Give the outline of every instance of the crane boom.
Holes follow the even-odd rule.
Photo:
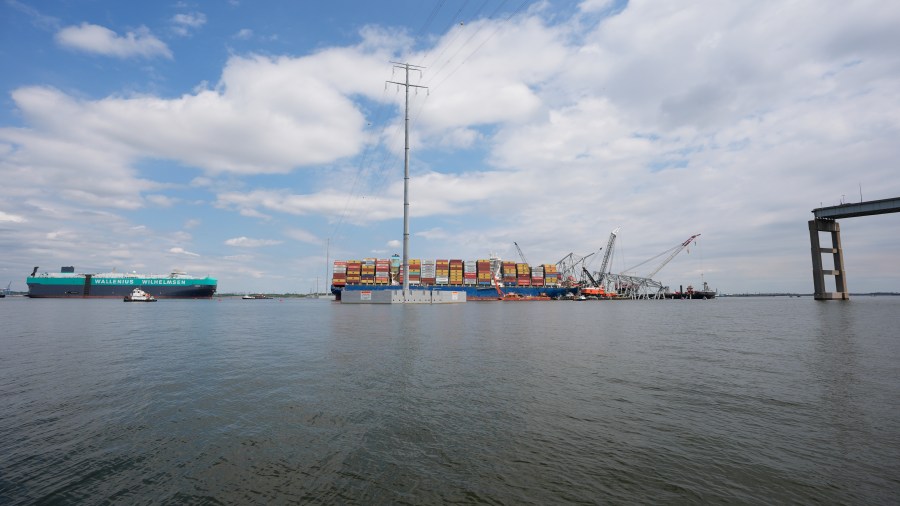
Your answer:
[[[593,287],[598,287],[601,285],[597,281],[590,273],[588,269],[584,267],[582,267],[583,273],[591,283],[592,288]]]
[[[651,279],[666,265],[695,239],[702,234],[695,234],[686,240],[678,246],[676,246],[665,260],[649,274],[645,277]]]
[[[618,227],[612,231],[609,237],[608,242],[606,247],[606,251],[603,258],[599,272],[601,277],[607,273],[607,269],[609,266],[609,262],[614,248],[614,244],[620,227]]]
[[[528,264],[528,262],[524,254],[521,249],[517,243],[518,242],[514,242],[514,244],[519,256],[523,263]]]

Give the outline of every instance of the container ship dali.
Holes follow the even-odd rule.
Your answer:
[[[554,264],[545,264],[533,267],[528,264],[504,261],[492,256],[492,259],[470,260],[431,260],[409,259],[409,283],[411,288],[450,291],[464,291],[468,300],[496,300],[507,296],[563,298],[573,294],[577,288],[564,285]],[[338,260],[334,262],[331,288],[336,300],[340,300],[342,291],[399,289],[404,275],[399,255],[395,255],[388,259],[367,258],[362,260]]]
[[[217,280],[210,277],[198,278],[178,271],[163,275],[149,275],[117,272],[92,274],[76,273],[74,267],[62,267],[59,273],[39,273],[36,266],[26,281],[29,290],[27,296],[33,298],[121,298],[129,294],[137,287],[157,298],[197,299],[207,299],[213,297],[217,288]]]

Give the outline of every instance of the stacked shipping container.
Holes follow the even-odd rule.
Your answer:
[[[559,286],[560,281],[558,271],[555,265],[551,264],[543,264],[544,274],[544,282],[545,286],[550,286],[554,287]]]
[[[516,262],[508,262],[504,261],[502,264],[502,280],[504,284],[509,285],[515,285],[517,280],[516,269]]]
[[[454,285],[459,285],[463,284],[463,276],[464,264],[462,260],[458,259],[451,259],[449,262],[449,284]]]
[[[435,260],[435,271],[436,275],[435,280],[435,284],[444,285],[449,284],[449,260]]]
[[[410,259],[410,284],[419,285],[492,285],[491,260],[481,259],[476,261],[450,260],[428,260]],[[394,280],[401,284],[403,279],[403,269],[398,256],[390,259],[367,258],[363,260],[334,261],[332,284],[338,286],[365,284],[387,285]],[[559,287],[561,281],[556,266],[552,264],[543,264],[532,268],[527,263],[501,262],[500,280],[507,286],[538,286]]]
[[[422,267],[421,260],[417,259],[409,259],[409,268],[410,272],[409,283],[412,284],[417,284],[421,283]],[[403,279],[403,267],[401,264],[400,269],[400,274],[398,277],[398,281],[402,283]]]
[[[361,261],[357,260],[348,260],[346,267],[346,284],[361,284]]]
[[[463,263],[463,284],[468,285],[475,285],[477,282],[477,265],[475,261],[470,261],[468,260]]]
[[[490,285],[492,277],[491,269],[490,260],[480,259],[476,262],[477,284],[482,285]]]
[[[422,284],[433,285],[436,283],[436,269],[434,260],[422,260],[421,282]]]
[[[531,286],[531,271],[529,265],[526,263],[516,263],[517,281],[517,286]]]
[[[375,258],[364,258],[361,263],[361,269],[360,273],[361,280],[361,284],[366,285],[375,284]]]
[[[541,265],[532,268],[531,273],[531,286],[544,286],[544,267]]]
[[[375,264],[375,276],[374,280],[375,284],[382,285],[389,284],[390,280],[390,264],[389,260],[383,259],[376,259]]]
[[[346,286],[347,261],[334,261],[332,284],[335,286]]]

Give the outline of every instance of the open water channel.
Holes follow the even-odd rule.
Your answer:
[[[857,297],[848,302],[815,302],[809,298],[728,298],[711,301],[488,302],[435,306],[350,306],[323,300],[255,300],[225,299],[128,304],[111,300],[34,300],[12,297],[0,301],[0,504],[194,503],[199,504],[378,504],[757,503],[811,503],[896,504],[900,495],[900,297]]]

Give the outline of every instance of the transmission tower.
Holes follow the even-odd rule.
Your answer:
[[[403,231],[403,283],[402,287],[405,299],[408,295],[409,291],[409,174],[409,87],[428,89],[424,86],[414,85],[409,84],[409,73],[411,68],[420,72],[424,67],[413,65],[406,63],[391,62],[395,68],[399,68],[405,71],[405,82],[388,81],[386,82],[405,87],[405,137],[404,160],[404,208]]]

